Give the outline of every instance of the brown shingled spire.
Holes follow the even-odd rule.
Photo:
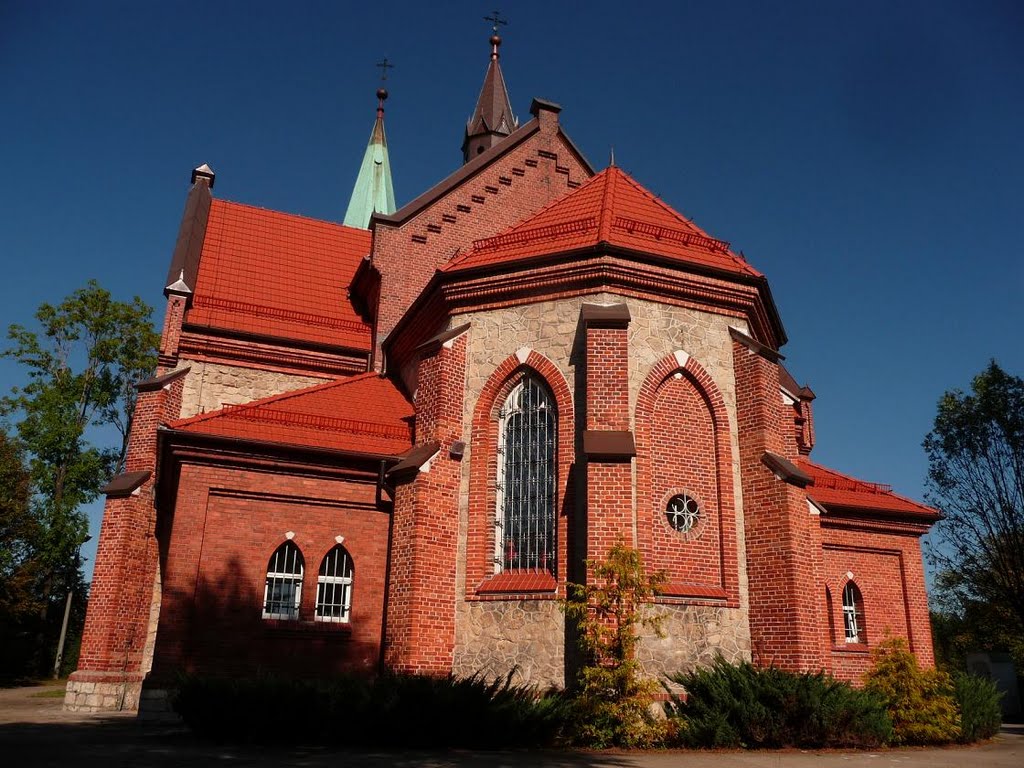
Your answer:
[[[505,83],[499,62],[499,50],[502,40],[497,33],[499,24],[506,24],[495,11],[494,16],[485,19],[493,22],[493,33],[490,38],[491,52],[490,61],[474,113],[467,123],[464,141],[462,147],[465,162],[498,143],[518,127],[518,122],[512,112]]]

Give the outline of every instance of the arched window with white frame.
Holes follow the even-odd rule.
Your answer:
[[[861,592],[852,580],[846,583],[843,592],[843,612],[845,632],[845,642],[850,643],[867,643],[863,611],[863,601]]]
[[[555,537],[556,471],[556,414],[552,398],[540,381],[526,375],[511,391],[499,411],[497,505],[495,521],[495,572],[506,570],[526,570],[554,572],[556,558]]]
[[[317,595],[315,613],[315,621],[342,623],[347,623],[350,617],[353,579],[353,564],[347,550],[339,544],[330,550],[321,562],[317,582]]]
[[[304,560],[298,547],[290,540],[280,545],[270,558],[267,569],[262,616],[267,619],[298,620],[304,569]]]

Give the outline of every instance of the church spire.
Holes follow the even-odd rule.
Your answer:
[[[499,62],[499,50],[502,40],[497,33],[499,26],[507,24],[495,10],[493,15],[484,19],[493,23],[490,40],[491,50],[490,61],[474,113],[467,124],[462,148],[465,162],[469,162],[472,158],[498,143],[518,127],[518,122],[512,112],[505,83]]]
[[[388,96],[388,91],[382,86],[377,90],[378,104],[376,119],[352,193],[343,223],[347,226],[356,228],[367,229],[373,213],[392,214],[396,209],[389,158],[384,126],[384,102]],[[376,66],[382,67],[382,81],[386,80],[388,67],[393,67],[386,58]]]

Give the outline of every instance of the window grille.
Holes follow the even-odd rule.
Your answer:
[[[689,532],[699,522],[701,511],[698,502],[687,494],[676,494],[670,499],[666,508],[666,517],[671,527],[681,533]]]
[[[317,595],[315,617],[316,621],[331,622],[348,622],[350,614],[353,574],[352,562],[347,551],[339,544],[325,556],[320,567],[317,584]]]
[[[495,573],[505,569],[519,569],[554,572],[555,563],[555,526],[556,424],[553,404],[543,385],[527,376],[512,391],[499,412],[499,427],[495,563]]]
[[[268,564],[263,607],[263,618],[271,619],[294,620],[298,619],[304,570],[303,558],[297,546],[292,541],[286,541],[273,553]]]
[[[862,606],[862,597],[856,585],[851,581],[846,584],[843,593],[843,611],[845,630],[845,639],[847,643],[865,643]]]

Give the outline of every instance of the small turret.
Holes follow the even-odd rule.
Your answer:
[[[486,17],[486,20],[494,22],[492,34],[489,40],[491,47],[490,61],[474,113],[467,123],[462,148],[465,163],[501,141],[518,127],[518,122],[512,111],[505,83],[499,62],[500,55],[499,50],[502,39],[497,33],[499,24],[507,24],[495,13],[494,17]]]

